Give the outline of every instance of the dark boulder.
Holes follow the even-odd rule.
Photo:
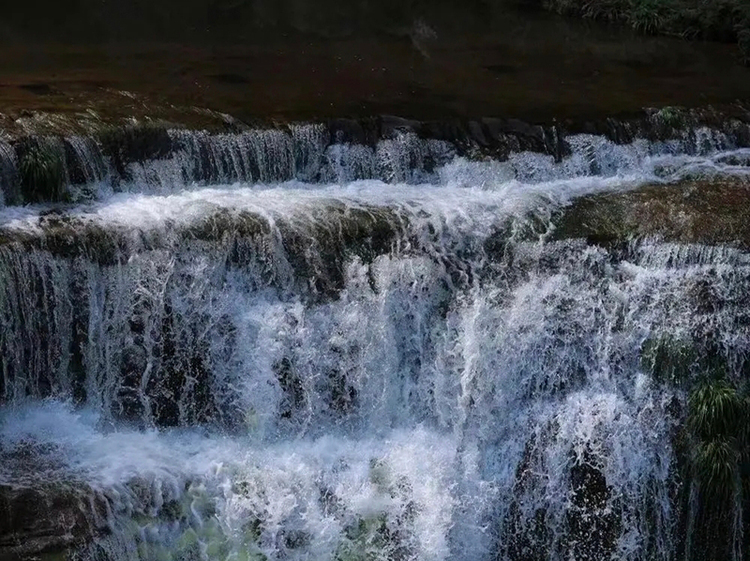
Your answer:
[[[106,499],[87,485],[79,482],[48,482],[33,487],[0,485],[0,561],[7,561],[31,558],[44,554],[63,553],[77,549],[95,537],[108,531]]]

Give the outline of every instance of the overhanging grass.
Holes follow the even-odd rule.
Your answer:
[[[743,62],[750,63],[750,2],[746,0],[540,0],[543,7],[561,14],[626,25],[642,33],[674,35],[690,39],[706,39],[738,43]]]

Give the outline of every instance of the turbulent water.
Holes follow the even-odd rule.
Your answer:
[[[86,139],[66,140],[67,151],[83,161],[76,186],[90,201],[68,206],[7,207],[0,212],[0,451],[12,457],[32,454],[33,462],[0,466],[0,485],[51,488],[76,484],[89,492],[100,530],[74,546],[85,560],[353,560],[667,560],[684,558],[684,495],[673,437],[684,417],[685,391],[654,374],[643,349],[658,341],[710,342],[737,377],[750,344],[750,255],[737,248],[673,244],[647,239],[608,249],[577,240],[551,241],[555,217],[576,197],[698,177],[745,176],[750,153],[706,129],[677,142],[616,145],[595,135],[571,137],[572,154],[561,162],[539,154],[515,153],[507,162],[472,162],[455,156],[448,144],[403,135],[376,146],[322,145],[313,126],[283,137],[275,133],[207,138],[195,133],[173,132],[184,148],[164,159],[132,164],[115,173]],[[16,170],[0,143],[0,179]]]

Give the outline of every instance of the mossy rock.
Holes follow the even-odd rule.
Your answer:
[[[738,473],[739,452],[732,439],[722,438],[716,438],[705,442],[701,442],[695,449],[695,462],[698,475],[702,485],[712,493],[715,498],[722,497],[728,497],[733,494],[735,483]]]
[[[693,556],[699,561],[731,558],[739,538],[733,521],[747,508],[748,438],[748,428],[750,416],[750,399],[724,377],[705,378],[692,392],[688,400],[689,410],[687,427],[692,449],[689,457],[691,470],[687,478],[697,499],[690,502],[689,510],[693,531],[689,539],[698,555]]]
[[[106,531],[107,499],[83,483],[76,481],[61,481],[38,484],[32,487],[22,488],[0,485],[0,559],[16,559],[31,558],[44,554],[46,559],[63,559],[76,548]]]
[[[311,209],[305,223],[285,219],[277,221],[286,255],[301,285],[306,287],[313,296],[321,300],[334,299],[344,289],[346,281],[346,265],[357,256],[364,264],[369,264],[380,255],[387,254],[398,240],[407,235],[408,219],[389,208],[377,207],[351,208],[333,201],[327,205]]]
[[[668,185],[650,185],[631,191],[591,195],[576,199],[554,219],[554,229],[549,236],[551,240],[582,238],[593,244],[610,247],[639,238],[656,238],[666,242],[703,244],[707,245],[730,244],[746,249],[750,247],[750,184],[740,179],[719,177],[704,179],[689,179]]]
[[[675,107],[667,106],[658,111],[655,115],[656,120],[661,123],[672,129],[679,129],[686,126],[686,115],[682,109]]]

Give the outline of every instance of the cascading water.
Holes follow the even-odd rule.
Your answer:
[[[443,560],[685,559],[691,545],[685,505],[690,494],[678,432],[686,413],[686,389],[648,361],[655,349],[690,348],[721,359],[730,379],[741,379],[750,342],[750,257],[741,247],[677,244],[655,238],[602,246],[554,237],[556,218],[575,197],[700,178],[745,180],[748,152],[706,129],[672,142],[619,145],[592,135],[571,136],[568,158],[518,152],[505,161],[466,161],[447,143],[402,134],[373,146],[331,143],[324,129],[313,126],[261,134],[223,135],[170,131],[171,151],[149,161],[107,163],[94,143],[69,139],[64,157],[78,161],[77,184],[99,185],[92,202],[66,207],[6,207],[0,215],[0,455],[0,490],[41,488],[76,496],[73,520],[58,542],[39,532],[31,536],[49,552],[69,551],[87,560],[223,559]],[[10,536],[0,547],[20,558],[30,548]],[[731,535],[741,541],[741,519]]]
[[[714,169],[717,163],[702,157],[746,146],[750,140],[750,125],[730,120],[722,131],[700,126],[672,131],[659,141],[649,141],[630,131],[631,142],[625,144],[589,134],[565,135],[557,129],[530,128],[524,134],[495,132],[493,146],[480,134],[483,145],[471,137],[451,141],[435,138],[423,138],[414,131],[399,128],[383,130],[381,139],[374,141],[364,131],[344,132],[332,126],[303,124],[274,129],[221,134],[180,129],[163,129],[146,126],[114,132],[106,130],[94,136],[35,136],[0,143],[0,186],[5,204],[13,205],[46,201],[81,202],[107,198],[114,192],[164,194],[188,188],[242,183],[269,184],[296,180],[313,185],[375,179],[390,183],[424,184],[441,181],[440,172],[460,155],[475,160],[489,149],[492,156],[500,155],[507,179],[536,182],[562,178],[644,173],[672,177],[673,169],[661,169],[663,156],[700,157],[695,163]],[[499,180],[498,169],[487,165],[483,177],[492,169],[491,182]],[[668,165],[693,169],[685,164],[667,159]],[[731,167],[730,162],[719,162],[721,169]],[[536,153],[523,150],[532,146]]]

